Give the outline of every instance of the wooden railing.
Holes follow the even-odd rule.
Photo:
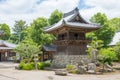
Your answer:
[[[62,45],[73,44],[80,45],[81,44],[85,44],[90,42],[90,40],[57,40],[53,42],[55,43],[54,44],[58,45]]]

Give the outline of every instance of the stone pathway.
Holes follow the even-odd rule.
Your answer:
[[[55,75],[54,71],[39,71],[41,70],[37,71],[33,70],[29,71],[21,70],[15,70],[15,69],[14,67],[18,65],[18,64],[10,62],[0,62],[0,80],[120,80],[120,72],[114,74],[98,75],[80,75],[72,74],[68,74],[68,76],[61,76]]]
[[[61,76],[55,75],[54,71],[36,71],[34,70],[30,71],[16,70],[12,68],[7,68],[5,69],[0,69],[0,80],[120,80],[120,74],[114,74],[100,75],[80,75],[72,74],[68,74],[68,76]]]
[[[0,62],[0,69],[7,68],[15,68],[15,66],[18,66],[18,63],[10,62]]]

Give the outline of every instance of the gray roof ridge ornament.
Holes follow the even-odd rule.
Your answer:
[[[63,18],[64,18],[71,15],[75,13],[78,13],[79,11],[80,10],[76,7],[75,9],[69,12],[63,14]]]
[[[66,24],[66,21],[63,19],[62,23],[65,24]]]
[[[77,6],[74,10],[74,13],[79,12],[79,10]]]
[[[4,31],[2,30],[0,30],[0,35],[3,35],[4,33]]]

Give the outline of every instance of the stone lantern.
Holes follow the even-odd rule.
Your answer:
[[[38,59],[38,54],[34,54],[34,59],[35,67],[36,71],[38,69],[37,65]]]

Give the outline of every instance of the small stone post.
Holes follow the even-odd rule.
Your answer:
[[[38,55],[36,54],[34,54],[34,57],[35,69],[38,70],[37,63],[38,59]]]
[[[98,50],[97,49],[93,49],[92,52],[92,62],[95,63],[97,62],[98,56]]]

